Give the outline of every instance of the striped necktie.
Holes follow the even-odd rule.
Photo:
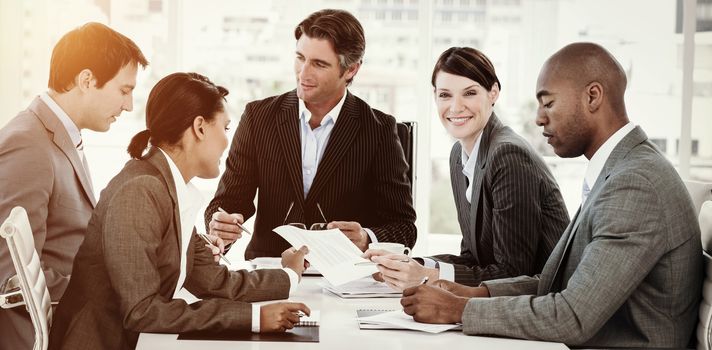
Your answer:
[[[81,160],[83,165],[84,170],[88,180],[90,188],[91,189],[93,195],[93,187],[91,175],[89,169],[88,163],[85,156],[84,152],[83,139],[80,138],[80,142],[76,145],[76,149]]]

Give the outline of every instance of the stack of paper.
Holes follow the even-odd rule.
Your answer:
[[[384,283],[373,280],[373,278],[369,276],[339,286],[335,286],[327,282],[321,285],[323,288],[328,291],[337,295],[342,298],[399,298],[403,295],[401,292],[393,289]]]
[[[254,269],[277,269],[282,268],[281,262],[281,258],[275,257],[258,257],[260,258],[255,258],[249,261]],[[303,275],[321,275],[318,270],[311,266],[304,271]]]
[[[369,316],[361,317],[362,310],[359,310],[359,316],[357,319],[361,329],[401,329],[416,330],[431,333],[440,333],[448,330],[461,328],[461,325],[457,324],[432,324],[416,322],[412,317],[408,315],[402,310],[388,311]]]

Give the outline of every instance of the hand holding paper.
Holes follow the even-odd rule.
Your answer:
[[[339,229],[334,229],[318,231],[308,231],[293,226],[283,225],[273,230],[295,247],[307,246],[310,252],[306,257],[310,264],[320,271],[329,282],[336,286],[370,275],[378,270],[374,265],[356,266],[356,263],[369,261],[361,257],[362,253]]]

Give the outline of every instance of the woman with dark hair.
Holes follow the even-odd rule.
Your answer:
[[[134,349],[140,332],[177,333],[191,331],[243,330],[257,332],[283,331],[299,321],[298,311],[311,312],[303,303],[277,303],[254,307],[249,302],[287,298],[303,273],[305,249],[287,249],[282,255],[283,270],[231,271],[215,262],[225,246],[221,239],[209,236],[210,245],[196,234],[193,222],[201,201],[197,188],[190,182],[193,177],[214,178],[219,175],[219,160],[228,144],[226,133],[229,121],[223,104],[228,91],[196,73],[174,73],[159,81],[149,95],[146,111],[147,129],[134,136],[127,150],[132,158],[104,190],[89,223],[86,236],[75,260],[72,278],[55,315],[50,337],[50,349]],[[184,300],[173,297],[183,287],[203,300],[189,305]]]
[[[457,140],[452,149],[450,157],[451,182],[462,236],[460,255],[445,254],[422,259],[423,264],[413,260],[404,263],[405,256],[387,255],[381,251],[367,251],[366,255],[376,262],[383,279],[391,286],[402,289],[418,284],[427,276],[430,282],[445,279],[473,287],[486,280],[536,274],[542,271],[544,265],[570,220],[557,184],[541,157],[535,153],[527,142],[499,120],[493,109],[502,88],[492,63],[484,54],[475,49],[454,47],[443,52],[434,67],[432,80],[439,119],[449,134]]]

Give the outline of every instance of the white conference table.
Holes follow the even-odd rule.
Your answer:
[[[324,290],[318,285],[323,278],[305,276],[291,300],[305,303],[313,310],[320,310],[320,343],[292,342],[266,342],[177,340],[177,334],[164,334],[142,333],[138,339],[137,350],[176,349],[208,349],[213,350],[243,348],[264,350],[289,348],[293,350],[308,349],[356,349],[360,350],[369,349],[404,350],[421,349],[523,349],[529,350],[548,349],[569,349],[563,344],[490,337],[468,336],[459,331],[449,331],[437,334],[405,330],[360,330],[356,319],[356,310],[362,308],[394,309],[400,307],[399,298],[347,299],[343,299]]]

